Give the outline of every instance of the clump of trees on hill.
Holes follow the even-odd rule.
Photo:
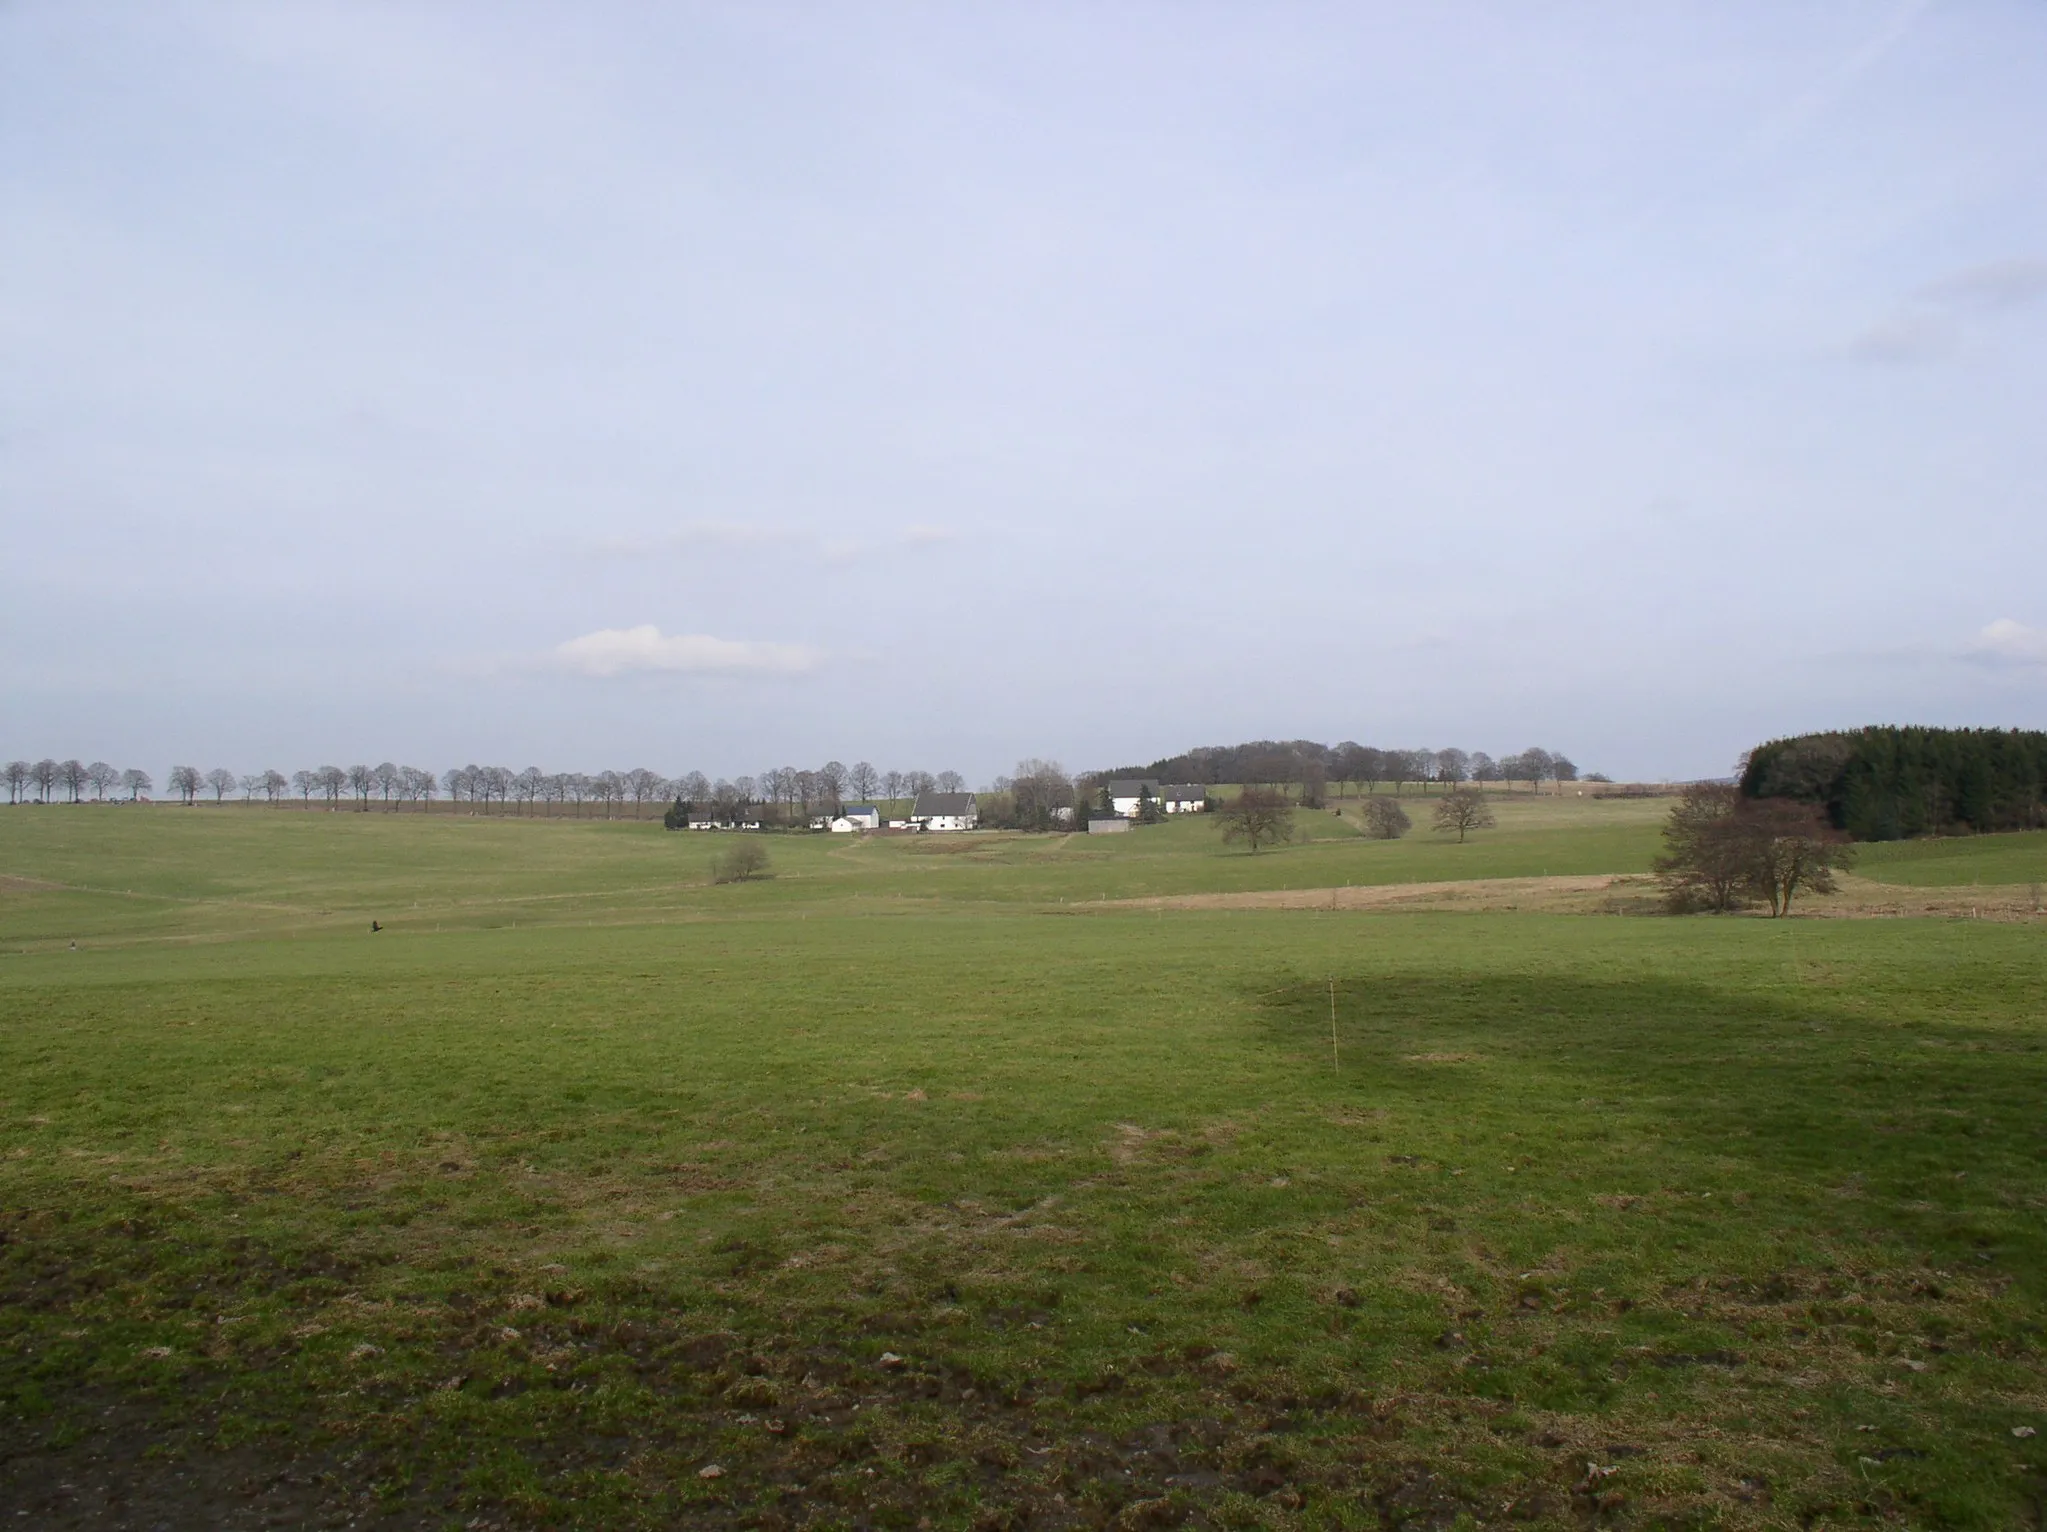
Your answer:
[[[1734,911],[1759,898],[1767,903],[1774,918],[1788,913],[1797,892],[1832,893],[1835,872],[1852,865],[1853,852],[1844,834],[1830,825],[1819,807],[1785,798],[1757,799],[1743,796],[1735,786],[1722,783],[1696,783],[1687,788],[1671,811],[1664,831],[1665,851],[1653,865],[1673,913]]]
[[[1372,796],[1384,785],[1398,797],[1407,787],[1452,789],[1466,784],[1507,788],[1524,783],[1533,791],[1579,780],[1579,768],[1569,757],[1537,746],[1496,759],[1487,753],[1455,749],[1389,749],[1344,742],[1330,746],[1307,740],[1253,742],[1195,749],[1142,766],[1122,767],[1098,774],[1104,778],[1154,778],[1162,781],[1209,784],[1230,783],[1291,788],[1301,807],[1322,807],[1333,786]]]
[[[1926,834],[1982,832],[2035,828],[2047,823],[2047,733],[2015,730],[1872,727],[1857,731],[1812,734],[1771,741],[1750,753],[1739,781],[1744,799],[1785,799],[1819,808],[1833,827],[1858,840],[1891,840]]]

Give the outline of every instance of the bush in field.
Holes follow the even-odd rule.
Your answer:
[[[712,860],[712,881],[716,884],[725,884],[769,876],[769,857],[765,846],[758,840],[747,838],[739,840],[727,850]]]
[[[1371,797],[1362,810],[1366,834],[1372,838],[1391,840],[1399,838],[1411,827],[1411,820],[1397,800]]]

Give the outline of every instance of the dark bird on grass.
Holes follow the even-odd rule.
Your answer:
[[[373,919],[371,929],[373,933],[380,932],[382,928],[379,922]]]

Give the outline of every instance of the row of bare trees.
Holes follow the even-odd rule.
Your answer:
[[[439,797],[474,812],[645,814],[649,807],[674,798],[735,813],[747,811],[783,823],[837,811],[846,801],[901,801],[928,790],[960,791],[965,782],[958,772],[880,771],[865,760],[849,767],[835,760],[814,769],[786,767],[729,780],[691,772],[672,778],[644,767],[591,774],[468,764],[440,773],[390,762],[304,769],[286,775],[273,769],[240,776],[224,768],[171,767],[165,789],[182,802],[242,800],[277,805],[429,810]],[[136,801],[154,792],[154,779],[144,770],[46,759],[7,762],[3,769],[10,802]]]
[[[132,800],[153,791],[153,780],[147,772],[132,768],[123,770],[100,760],[87,764],[74,759],[60,761],[47,758],[36,762],[10,760],[1,768],[11,804],[27,801],[33,792],[34,801],[48,803],[63,798],[71,802],[104,801],[111,795],[117,800],[123,795]]]

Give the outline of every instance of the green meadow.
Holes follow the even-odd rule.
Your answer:
[[[1110,836],[769,837],[772,879],[714,887],[707,864],[726,839],[636,823],[213,809],[17,809],[0,813],[0,1500],[29,1525],[63,1527],[2013,1527],[2047,1521],[2047,925],[2017,922],[1134,909],[1105,902],[1150,895],[1646,871],[1665,803],[1521,797],[1465,847],[1428,834],[1366,841],[1349,816],[1303,816],[1303,843],[1247,855],[1197,819]],[[2026,885],[2047,878],[2047,837],[1871,847],[1863,875],[1897,883]]]

